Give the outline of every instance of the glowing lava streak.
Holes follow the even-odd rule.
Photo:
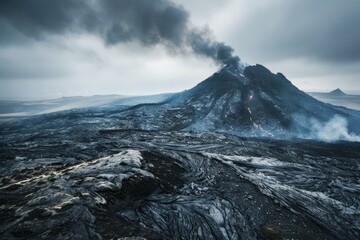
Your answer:
[[[259,124],[257,124],[253,121],[251,107],[248,107],[247,109],[251,116],[250,115],[250,120],[253,124],[253,126],[257,129],[259,129],[263,131],[271,136],[275,136],[273,134],[266,130],[262,128],[263,127]],[[250,95],[249,97],[249,101],[251,101],[253,99],[253,95]]]

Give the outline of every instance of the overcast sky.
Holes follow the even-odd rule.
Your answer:
[[[143,0],[89,0],[85,1],[73,0],[52,1],[44,0],[0,0],[0,99],[45,99],[65,96],[107,94],[140,95],[179,91],[190,88],[217,71],[220,65],[237,60],[236,55],[244,62],[250,64],[260,63],[274,72],[281,72],[299,88],[306,91],[329,91],[339,87],[346,91],[360,91],[360,0],[354,0],[250,0]]]

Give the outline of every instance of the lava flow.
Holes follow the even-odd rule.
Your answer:
[[[266,130],[262,128],[263,127],[259,124],[256,124],[253,120],[252,116],[253,114],[250,106],[249,108],[248,106],[247,111],[249,112],[250,116],[250,120],[255,128],[258,129],[260,129],[266,133],[271,136],[275,136],[273,134]],[[251,95],[249,97],[249,101],[253,100],[253,97],[255,96]]]

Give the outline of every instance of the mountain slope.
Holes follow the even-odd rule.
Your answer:
[[[244,69],[229,65],[191,89],[175,95],[165,103],[153,105],[142,105],[136,106],[122,113],[121,116],[136,116],[131,127],[152,130],[160,130],[215,131],[250,136],[282,136],[289,135],[296,136],[313,134],[315,125],[323,125],[336,115],[346,119],[349,123],[349,130],[358,133],[360,120],[357,112],[346,109],[337,108],[319,101],[299,90],[281,73],[274,74],[261,65],[249,66]]]

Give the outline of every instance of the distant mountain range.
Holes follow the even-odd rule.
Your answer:
[[[72,97],[66,97],[55,99],[46,100],[28,101],[0,101],[0,118],[21,117],[36,115],[46,114],[50,113],[75,109],[112,106],[120,105],[123,106],[130,106],[145,102],[152,103],[162,101],[172,94],[161,94],[149,96],[133,96],[117,95],[99,95],[83,97],[84,96]]]
[[[331,105],[346,107],[351,109],[360,110],[360,95],[357,95],[347,94],[340,89],[338,88],[330,92],[325,93],[321,92],[309,92],[308,94],[317,99],[326,103],[333,104]]]
[[[329,95],[338,96],[345,96],[346,94],[340,89],[338,88],[328,93]]]

